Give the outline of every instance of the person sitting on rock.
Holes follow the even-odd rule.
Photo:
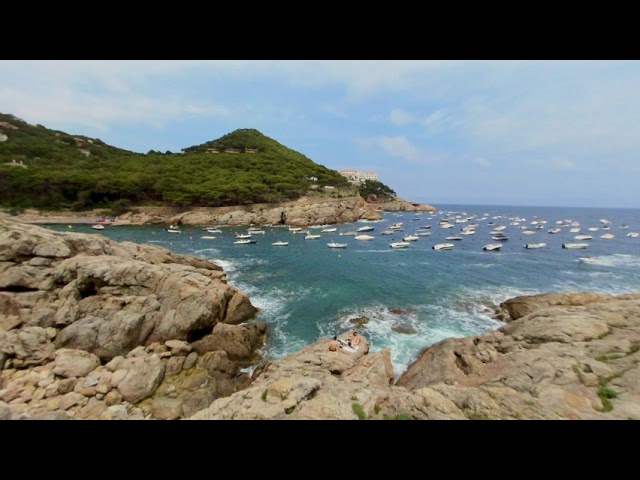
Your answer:
[[[329,351],[336,351],[339,349],[337,348],[342,348],[342,346],[338,341],[336,336],[334,336],[332,341],[329,344]]]
[[[358,346],[361,340],[361,337],[358,335],[357,331],[354,331],[352,341],[351,339],[351,344],[352,344],[354,348]]]

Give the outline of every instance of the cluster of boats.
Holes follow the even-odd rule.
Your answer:
[[[579,222],[572,220],[558,220],[552,228],[547,228],[548,220],[535,218],[526,225],[526,218],[516,217],[504,217],[497,215],[490,218],[486,213],[481,216],[440,212],[436,214],[429,214],[428,220],[436,220],[436,215],[442,215],[437,221],[437,226],[444,230],[453,229],[462,223],[459,233],[444,237],[445,243],[434,244],[431,248],[435,250],[452,250],[457,242],[463,241],[466,237],[476,235],[480,222],[486,222],[492,242],[484,245],[481,250],[492,252],[498,252],[509,238],[506,231],[509,226],[518,231],[513,233],[525,236],[532,236],[546,229],[547,233],[555,235],[567,230],[574,235],[572,241],[562,243],[562,249],[585,249],[589,247],[589,242],[594,239],[594,232],[601,230],[611,230],[612,226],[608,219],[600,219],[601,226],[591,226],[586,229],[589,233],[580,233],[581,227]],[[373,234],[376,227],[372,225],[365,225],[357,228],[338,231],[337,226],[327,225],[315,225],[310,227],[282,226],[291,234],[303,234],[305,240],[316,240],[322,238],[322,234],[338,232],[339,236],[351,236],[358,241],[371,241],[376,238]],[[402,240],[390,242],[389,247],[393,249],[406,249],[421,238],[432,237],[432,224],[418,225],[411,233],[405,234],[403,222],[395,222],[388,226],[378,234],[383,235],[395,235],[402,234]],[[250,226],[245,233],[236,233],[234,244],[254,244],[258,241],[253,237],[266,234],[264,227]],[[200,238],[211,240],[216,238],[215,234],[223,233],[218,226],[202,228],[207,233]],[[546,242],[532,242],[523,244],[525,249],[539,249],[547,247]],[[347,243],[333,240],[326,244],[328,248],[344,249],[348,247]],[[182,233],[178,225],[169,225],[166,231],[170,233]],[[615,238],[614,234],[608,231],[600,235],[601,239],[609,240]],[[278,240],[272,243],[273,246],[289,246],[289,241]],[[640,233],[630,232],[625,235],[632,238],[640,237]],[[417,221],[423,218],[419,212],[412,220]],[[628,225],[622,223],[618,228],[622,230],[628,229]],[[102,229],[103,225],[95,225],[91,228]]]

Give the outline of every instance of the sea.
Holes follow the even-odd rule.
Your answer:
[[[386,212],[380,221],[360,221],[350,224],[305,228],[321,238],[305,240],[305,234],[293,233],[283,226],[264,226],[265,233],[251,236],[257,243],[235,244],[235,234],[247,232],[247,227],[221,227],[222,233],[207,233],[200,227],[180,226],[181,233],[168,233],[163,226],[109,226],[99,232],[88,225],[71,225],[72,231],[100,234],[114,240],[153,244],[181,254],[194,255],[220,264],[227,273],[229,283],[246,292],[260,311],[258,318],[268,324],[268,339],[263,353],[266,358],[277,359],[297,351],[313,342],[354,329],[355,321],[364,322],[356,329],[371,342],[371,352],[390,349],[396,379],[400,376],[425,348],[446,338],[478,335],[504,325],[493,317],[495,307],[501,302],[520,295],[585,291],[610,294],[640,293],[640,237],[626,236],[631,232],[640,232],[640,209],[630,209],[503,206],[477,205],[435,205],[438,213]],[[373,240],[361,241],[339,234],[372,225]],[[402,249],[392,249],[389,245],[417,232],[430,232]],[[495,242],[490,232],[498,226],[505,226],[506,241]],[[403,231],[388,235],[379,234],[395,223],[402,223]],[[565,249],[565,243],[588,243],[587,249]],[[433,245],[453,242],[453,250],[434,250]],[[500,251],[483,251],[483,245],[501,243]],[[345,249],[333,249],[326,245],[332,241],[348,244]],[[476,225],[474,235],[460,235],[462,228]],[[545,248],[524,249],[526,243],[546,243]],[[56,231],[70,231],[69,225],[46,225]],[[453,228],[445,229],[438,225],[443,218],[449,218]],[[575,240],[575,235],[592,235],[591,240]],[[275,241],[289,241],[288,246],[272,246]],[[446,241],[447,236],[463,236],[462,240]],[[320,232],[324,228],[336,228],[336,232]],[[601,238],[606,233],[614,235],[610,240]],[[579,234],[570,232],[570,228],[580,228]],[[589,263],[578,260],[585,257],[593,260]],[[558,227],[560,232],[548,233]]]

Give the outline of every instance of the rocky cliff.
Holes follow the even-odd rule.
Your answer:
[[[35,226],[0,219],[0,370],[0,418],[39,415],[58,417],[105,418],[152,415],[156,418],[169,418],[192,413],[219,396],[230,394],[248,379],[239,370],[258,361],[257,350],[263,343],[266,326],[262,323],[244,324],[258,313],[246,295],[228,284],[222,267],[198,258],[179,255],[155,246],[113,242],[99,235],[60,233]],[[162,407],[141,409],[138,404],[148,398]],[[161,411],[168,402],[173,409],[170,415]],[[156,389],[166,398],[152,400]],[[174,388],[160,389],[168,381]]]

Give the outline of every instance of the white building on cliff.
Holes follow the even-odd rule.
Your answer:
[[[379,181],[379,175],[374,172],[364,172],[353,170],[342,170],[338,172],[343,176],[347,178],[349,182],[355,185],[358,185],[367,180],[372,180]]]

